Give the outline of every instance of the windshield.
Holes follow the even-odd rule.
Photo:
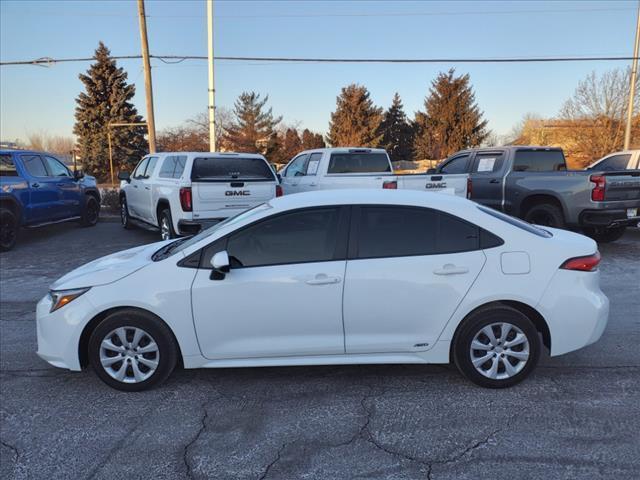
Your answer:
[[[155,261],[162,260],[188,248],[193,245],[211,236],[223,227],[239,223],[264,211],[273,208],[267,203],[263,203],[253,208],[226,219],[202,231],[196,235],[179,239],[163,247],[155,253],[152,258]]]

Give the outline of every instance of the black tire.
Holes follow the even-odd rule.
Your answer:
[[[545,203],[541,203],[530,208],[525,214],[524,218],[527,222],[543,226],[548,226],[554,228],[564,228],[565,224],[564,217],[561,209],[556,205]]]
[[[174,229],[170,209],[166,208],[160,211],[158,224],[162,240],[173,239],[177,237],[176,233]]]
[[[85,227],[95,226],[98,222],[99,219],[100,205],[96,198],[91,195],[85,195],[85,202],[82,213],[81,220],[81,225]]]
[[[130,229],[133,227],[130,216],[128,211],[128,207],[126,197],[124,194],[121,198],[120,207],[120,211],[121,225],[126,229]]]
[[[598,228],[588,227],[583,229],[584,233],[599,243],[608,243],[613,242],[621,238],[624,234],[626,230],[626,226],[618,226],[620,227],[606,228]]]
[[[0,251],[7,251],[12,249],[16,243],[19,230],[18,220],[15,214],[10,210],[3,207],[0,211]]]
[[[477,311],[465,320],[454,337],[453,352],[453,359],[460,372],[470,380],[480,386],[488,388],[503,388],[512,386],[525,379],[535,368],[539,360],[541,347],[539,335],[534,325],[529,318],[516,309],[506,306],[497,306]],[[499,323],[507,323],[516,327],[524,334],[528,343],[528,357],[520,367],[520,361],[506,353],[499,345],[491,350],[487,349],[471,350],[471,345],[476,335],[482,335],[482,328]],[[505,361],[516,362],[516,374],[503,378],[490,378],[477,370],[472,361],[472,355],[477,359],[486,355],[491,357],[477,367],[488,373],[493,363],[497,364],[497,375],[507,375],[505,367]],[[520,344],[504,350],[519,354],[525,353],[524,344]],[[513,341],[516,335],[516,330],[512,329],[507,336],[508,341]],[[492,326],[492,332],[501,332],[498,326]],[[491,346],[490,340],[486,346]]]
[[[150,389],[164,382],[170,375],[176,366],[178,355],[178,349],[172,333],[165,323],[150,313],[134,309],[123,309],[115,312],[106,317],[93,331],[89,340],[88,352],[89,360],[98,377],[109,386],[122,391],[140,391]],[[101,362],[101,345],[103,341],[110,333],[122,327],[127,327],[126,332],[127,340],[131,342],[134,328],[142,329],[148,334],[141,342],[150,337],[157,346],[157,357],[152,353],[141,354],[140,356],[148,355],[146,360],[154,361],[158,358],[157,366],[150,376],[144,380],[134,383],[128,383],[116,379],[106,371],[110,367],[114,373],[118,370],[127,362],[125,369],[127,376],[133,375],[131,363],[134,359],[119,354],[123,360],[114,363],[110,366],[104,368]]]

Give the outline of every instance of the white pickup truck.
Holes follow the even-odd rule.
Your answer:
[[[401,189],[419,190],[453,194],[462,197],[467,197],[469,192],[469,175],[464,173],[448,175],[445,181],[442,175],[420,174],[398,175],[394,174],[390,160],[385,150],[381,149],[344,147],[346,148],[327,148],[304,151],[294,157],[281,171],[279,175],[284,193],[289,194],[309,191],[350,188]]]
[[[133,220],[159,228],[163,240],[178,236],[194,234],[204,228],[282,194],[275,172],[262,155],[240,153],[164,152],[145,156],[132,173],[120,172],[118,177],[121,181],[120,201],[122,226],[129,229]]]
[[[640,150],[626,150],[628,151],[623,151],[612,153],[595,162],[586,168],[587,170],[608,171],[616,171],[636,169],[640,169]]]

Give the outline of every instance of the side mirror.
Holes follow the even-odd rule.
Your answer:
[[[435,174],[436,172],[436,168],[429,168],[426,173],[429,174]]]
[[[130,173],[128,172],[119,172],[118,175],[118,179],[122,181],[125,181],[130,182]]]
[[[80,169],[75,169],[73,173],[74,179],[77,180],[83,179],[85,175],[84,172]]]
[[[213,280],[220,280],[224,279],[226,274],[230,272],[230,264],[228,255],[227,251],[220,251],[215,254],[212,258],[210,263],[213,268],[210,278]]]

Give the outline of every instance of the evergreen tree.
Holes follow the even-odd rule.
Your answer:
[[[488,122],[482,118],[482,114],[475,101],[475,96],[471,87],[469,75],[454,76],[455,70],[451,69],[446,73],[440,73],[432,83],[429,94],[424,103],[425,111],[417,111],[415,119],[416,135],[414,143],[415,156],[420,159],[440,159],[462,149],[480,145],[489,133],[486,127]]]
[[[412,156],[414,131],[407,118],[404,112],[402,102],[398,93],[396,93],[393,98],[392,105],[385,113],[380,129],[382,133],[382,147],[386,149],[393,163],[402,160],[410,160]]]
[[[268,149],[272,154],[276,139],[272,138],[275,130],[282,117],[273,118],[272,108],[265,108],[268,100],[268,95],[261,100],[260,95],[254,92],[243,92],[235,102],[233,111],[234,121],[228,126],[224,135],[224,139],[228,144],[230,149],[241,152],[266,154]]]
[[[302,149],[305,150],[322,148],[326,147],[322,134],[314,133],[307,129],[304,129],[302,136]]]
[[[378,147],[382,139],[379,129],[382,119],[382,109],[374,105],[366,87],[354,84],[343,88],[337,99],[337,109],[331,115],[327,140],[332,147],[347,146]]]
[[[284,138],[282,144],[282,158],[285,160],[281,163],[285,163],[292,159],[296,154],[303,150],[302,146],[302,142],[298,133],[296,129],[288,128],[284,134]]]
[[[109,178],[110,171],[107,129],[109,123],[138,123],[144,121],[131,101],[135,93],[135,85],[127,83],[127,73],[111,58],[109,49],[100,41],[94,57],[96,61],[89,68],[86,74],[80,74],[79,78],[83,82],[86,91],[79,94],[76,101],[74,133],[77,137],[80,158],[84,169],[102,180]],[[146,126],[136,127],[111,127],[112,152],[115,172],[122,170],[130,170],[148,150],[148,144],[145,138]]]

